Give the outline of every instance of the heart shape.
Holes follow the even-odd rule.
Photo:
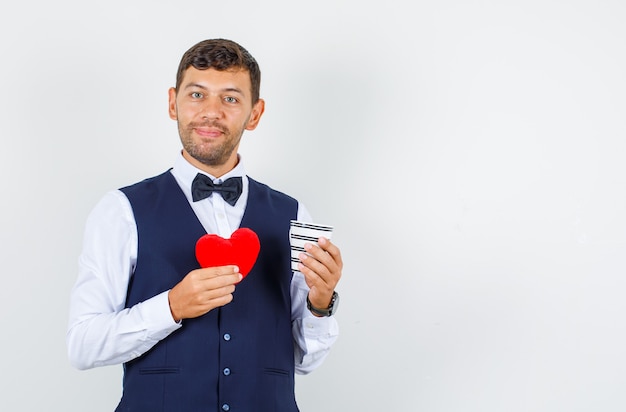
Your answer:
[[[195,250],[197,260],[202,268],[230,265],[237,265],[241,274],[245,277],[250,271],[254,265],[258,256],[260,249],[260,243],[257,234],[249,228],[240,228],[233,232],[229,239],[223,238],[215,234],[207,234],[203,236],[197,241]]]

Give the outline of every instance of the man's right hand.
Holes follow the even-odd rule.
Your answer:
[[[206,313],[215,308],[223,306],[232,301],[235,288],[235,284],[242,280],[243,276],[239,272],[238,266],[229,266],[213,267],[194,270],[187,274],[182,281],[172,288],[168,295],[170,309],[174,320],[178,322],[183,319],[198,317]]]

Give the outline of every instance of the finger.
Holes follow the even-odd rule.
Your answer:
[[[224,286],[208,290],[201,294],[199,298],[203,303],[207,304],[216,301],[222,300],[226,298],[230,300],[235,290],[235,286],[233,284],[229,284]]]
[[[234,285],[229,285],[231,286],[209,291],[199,295],[194,295],[187,297],[183,306],[174,306],[172,300],[170,306],[174,319],[194,318],[204,314],[215,308],[224,306],[233,300]]]
[[[335,261],[333,256],[329,253],[316,244],[307,243],[304,247],[306,252],[318,262],[320,263],[331,272],[338,269],[337,263]]]
[[[199,280],[203,280],[222,276],[235,275],[239,275],[239,268],[235,265],[228,265],[226,266],[212,267],[202,268],[196,270],[198,274],[197,275]]]
[[[207,292],[225,287],[234,285],[241,281],[243,277],[240,273],[221,274],[219,275],[213,274],[204,274],[200,273],[190,274],[189,279],[184,280],[190,293],[199,295]]]
[[[329,271],[328,267],[314,257],[309,255],[305,253],[299,254],[300,262],[299,266],[300,272],[304,275],[306,280],[309,285],[317,284],[321,282],[325,284],[332,278]]]
[[[211,300],[207,305],[209,310],[219,307],[225,306],[233,300],[233,296],[232,294],[228,294]]]
[[[325,251],[332,256],[333,259],[341,268],[342,264],[342,259],[340,249],[335,245],[328,239],[324,237],[320,237],[318,240],[318,243],[321,249]]]

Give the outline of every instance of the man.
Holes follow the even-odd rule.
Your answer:
[[[255,129],[264,111],[264,101],[259,97],[260,71],[257,62],[242,46],[225,39],[200,41],[185,53],[180,63],[175,87],[169,90],[169,116],[177,122],[183,148],[171,171],[104,195],[87,220],[83,250],[79,260],[79,276],[72,291],[67,340],[69,359],[79,369],[124,363],[123,394],[117,411],[223,411],[264,412],[297,411],[294,390],[294,373],[307,374],[321,364],[338,335],[337,323],[332,314],[337,304],[336,288],[343,266],[339,248],[327,239],[306,246],[306,254],[300,254],[299,271],[292,272],[288,232],[291,220],[312,220],[307,210],[296,200],[246,176],[238,150],[243,131]],[[208,232],[227,238],[239,227],[248,227],[257,233],[261,247],[256,263],[245,280],[236,265],[200,268],[195,255],[195,241]],[[235,189],[225,188],[200,196],[202,187],[233,182]]]

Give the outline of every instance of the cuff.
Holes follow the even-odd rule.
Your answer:
[[[172,316],[169,304],[168,296],[169,290],[168,290],[141,303],[141,312],[149,339],[159,341],[161,340],[182,326],[182,322],[175,322]]]

